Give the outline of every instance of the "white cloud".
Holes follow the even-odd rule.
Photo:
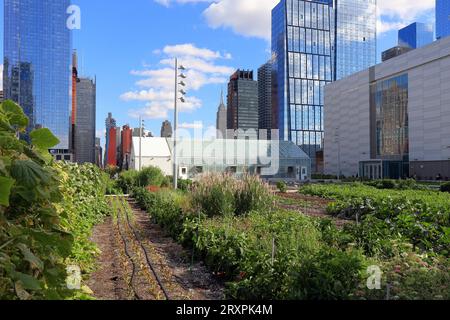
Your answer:
[[[211,2],[214,0],[156,0],[154,1],[164,6],[169,7],[171,3],[175,2],[178,3],[182,4],[189,3],[196,3],[207,2]]]
[[[269,41],[271,33],[271,11],[279,2],[279,0],[218,0],[214,1],[204,0],[155,0],[155,1],[167,6],[172,3],[205,2],[212,2],[204,11],[203,14],[209,26],[213,28],[228,28],[232,30],[236,33],[244,36],[261,38]],[[419,16],[432,10],[435,4],[435,0],[378,0],[378,33],[380,34],[400,28],[414,21]]]
[[[185,90],[188,92],[185,103],[179,103],[180,112],[191,112],[202,107],[202,101],[196,97],[191,95],[193,91],[197,91],[206,85],[211,84],[218,84],[225,83],[230,75],[235,71],[235,69],[224,65],[218,64],[218,60],[231,59],[231,54],[222,54],[218,51],[214,51],[206,48],[199,48],[192,44],[178,44],[171,46],[167,46],[162,49],[153,51],[157,55],[162,55],[158,65],[155,68],[147,67],[142,70],[135,70],[131,71],[131,75],[142,78],[136,81],[136,86],[140,87],[140,89],[123,93],[120,98],[125,101],[140,101],[145,103],[145,107],[141,110],[134,110],[130,112],[132,116],[142,115],[152,118],[167,118],[169,111],[174,109],[174,56],[178,56],[180,63],[184,65],[187,69],[184,73],[188,78],[183,80],[186,84]]]
[[[377,30],[378,34],[382,34],[386,32],[399,29],[415,21],[420,16],[429,13],[435,6],[435,0],[422,0],[418,1],[404,0],[378,0],[378,21]]]
[[[213,28],[220,28],[218,27],[230,28],[236,33],[246,36],[262,38],[268,40],[270,39],[271,29],[271,11],[273,7],[275,7],[279,0],[220,0],[210,5],[203,13],[209,26]]]
[[[0,64],[0,91],[4,90],[3,89],[3,64]]]

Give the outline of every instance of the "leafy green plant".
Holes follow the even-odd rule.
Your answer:
[[[437,299],[448,297],[448,263],[437,258],[417,260],[417,255],[411,252],[413,246],[404,243],[402,237],[396,237],[394,232],[388,232],[381,221],[370,215],[365,216],[358,224],[350,224],[341,229],[337,228],[331,220],[314,219],[295,212],[273,210],[267,211],[253,211],[243,215],[207,215],[197,211],[197,205],[193,205],[194,196],[190,193],[166,192],[149,193],[145,188],[134,189],[133,196],[158,224],[182,244],[193,249],[197,258],[202,259],[209,268],[227,282],[226,293],[228,298],[239,299],[384,299],[386,290],[380,291],[367,291],[367,265],[377,265],[389,278],[383,282],[383,289],[389,282],[398,297],[407,297],[411,299],[426,297]],[[397,273],[393,263],[403,266],[402,273]],[[417,269],[427,263],[429,274]],[[416,292],[421,284],[424,294]],[[218,185],[222,185],[223,180],[217,180]],[[427,281],[418,285],[421,280]]]
[[[47,128],[35,130],[28,135],[30,143],[17,139],[17,133],[23,136],[29,121],[20,107],[12,101],[5,101],[0,106],[0,294],[0,299],[63,299],[80,296],[80,293],[68,290],[66,286],[66,264],[77,263],[86,271],[85,267],[91,264],[93,248],[88,239],[90,228],[94,222],[94,216],[105,213],[99,209],[102,204],[105,189],[98,169],[88,168],[89,175],[85,177],[81,169],[68,172],[62,169],[61,164],[55,164],[48,150],[60,142]]]
[[[159,168],[153,167],[147,167],[139,171],[137,176],[136,179],[137,186],[143,187],[152,186],[161,187],[161,186],[165,179],[165,177],[163,173]]]
[[[190,190],[190,189],[193,185],[193,181],[191,180],[184,179],[180,179],[178,182],[178,189],[179,189],[186,192]]]
[[[360,184],[353,184],[349,185],[310,185],[302,188],[299,192],[336,200],[328,206],[328,212],[341,218],[357,220],[362,220],[367,216],[377,219],[379,223],[374,224],[383,226],[392,234],[398,234],[406,239],[417,249],[433,253],[448,255],[448,249],[450,242],[449,234],[450,222],[450,198],[448,194],[435,191],[419,190],[382,190]]]
[[[129,171],[125,171],[121,172],[117,180],[117,185],[124,193],[129,194],[132,190],[134,187],[138,185],[138,175],[139,175],[138,171],[131,170]]]
[[[280,181],[278,182],[277,183],[277,189],[278,189],[280,193],[286,193],[287,191],[287,185],[284,181]]]

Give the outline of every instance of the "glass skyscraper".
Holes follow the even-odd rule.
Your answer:
[[[450,36],[450,0],[436,0],[436,35],[437,39],[440,39],[445,37]]]
[[[66,12],[71,0],[4,0],[4,89],[5,99],[13,100],[23,107],[30,120],[29,130],[40,127],[49,128],[58,138],[61,143],[55,149],[64,150],[69,150],[69,113],[71,99],[70,95],[71,61],[71,33],[66,24],[68,17]]]
[[[365,69],[376,64],[376,46],[377,4],[376,0],[335,0],[334,9],[335,7],[336,25],[337,27],[335,31],[336,37],[336,80],[340,79]]]
[[[400,30],[398,35],[399,39],[399,46],[403,47],[407,47],[412,49],[416,49],[432,43],[434,39],[434,33],[433,26],[430,24],[419,23],[417,22],[412,24]]]
[[[326,84],[367,68],[376,63],[376,0],[283,0],[272,10],[272,48],[274,63],[274,93],[280,133],[280,139],[293,141],[298,145],[312,158],[314,167],[316,152],[322,148],[324,115],[324,88]]]

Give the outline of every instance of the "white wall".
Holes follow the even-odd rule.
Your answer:
[[[410,161],[441,161],[450,159],[450,36],[423,48],[414,50],[396,58],[387,61],[372,68],[374,81],[384,80],[407,73],[409,84],[409,100],[408,105],[409,119]],[[340,128],[339,132],[341,149],[341,169],[343,175],[350,176],[358,174],[360,161],[370,160],[370,71],[366,70],[328,85],[325,89],[325,144],[324,148],[325,166],[325,172],[331,174],[338,174],[338,147],[335,140],[336,127]]]
[[[359,162],[370,159],[370,97],[369,74],[368,70],[352,76],[348,78],[348,81],[339,81],[325,88],[325,96],[324,119],[325,132],[324,149],[325,172],[328,174],[339,175],[339,152],[340,154],[340,174],[347,176],[356,176],[359,172]]]

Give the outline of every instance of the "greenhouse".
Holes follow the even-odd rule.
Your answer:
[[[292,142],[284,141],[218,139],[214,140],[191,140],[185,139],[177,142],[177,161],[179,165],[179,176],[184,179],[193,179],[200,174],[213,172],[233,174],[239,176],[247,173],[259,175],[266,179],[280,179],[297,181],[310,179],[311,170],[311,160],[301,149]],[[168,168],[168,162],[172,164],[173,146],[173,139],[164,139],[170,152],[164,152],[165,159],[161,159],[161,138],[142,138],[142,167],[164,163],[163,171],[166,172]],[[138,139],[133,139],[132,164],[139,164],[139,150]]]

